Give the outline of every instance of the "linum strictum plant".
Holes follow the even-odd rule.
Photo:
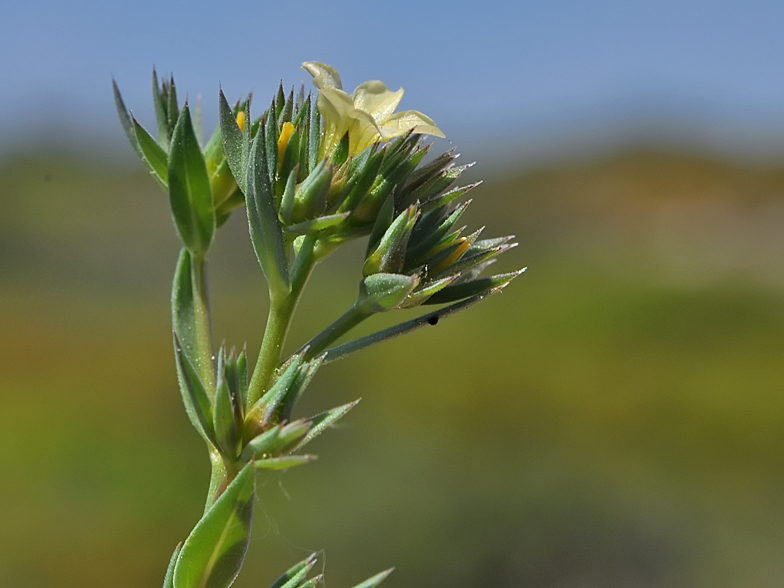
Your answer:
[[[173,219],[183,247],[174,274],[172,297],[173,342],[180,390],[189,419],[206,443],[212,470],[203,516],[185,541],[176,547],[165,576],[164,588],[221,588],[231,586],[240,571],[250,539],[255,495],[255,471],[286,469],[315,459],[299,450],[355,406],[355,401],[307,418],[294,417],[295,405],[320,366],[376,343],[412,331],[468,307],[505,287],[520,271],[483,277],[482,272],[503,252],[514,246],[510,237],[479,239],[481,229],[465,235],[457,223],[470,202],[457,203],[475,184],[452,188],[467,166],[455,167],[453,150],[422,163],[432,144],[423,144],[423,135],[444,136],[432,120],[418,111],[395,112],[404,90],[391,91],[380,81],[364,82],[350,95],[343,90],[338,71],[320,62],[305,62],[302,67],[311,75],[319,95],[278,91],[260,117],[251,117],[251,95],[231,105],[221,91],[219,97],[219,126],[203,148],[189,104],[179,105],[173,77],[161,84],[153,71],[153,94],[157,123],[157,138],[143,128],[126,107],[115,83],[114,94],[119,116],[131,144],[159,184],[168,192]],[[251,241],[269,289],[269,314],[258,358],[252,366],[245,350],[213,349],[205,259],[217,229],[245,204]],[[356,270],[360,288],[355,302],[346,312],[288,356],[283,353],[285,338],[298,302],[314,267],[343,243],[368,236],[364,264]],[[436,304],[435,309],[365,336],[337,344],[352,329],[375,314]],[[316,560],[313,555],[285,572],[270,588],[311,588],[321,577],[309,577]],[[391,569],[362,582],[357,588],[370,588],[383,581]]]

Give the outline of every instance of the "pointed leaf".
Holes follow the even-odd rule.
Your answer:
[[[168,149],[171,136],[167,114],[168,104],[167,97],[162,94],[159,84],[156,70],[153,68],[152,86],[154,107],[155,107],[156,120],[158,131],[158,139],[161,145]]]
[[[247,161],[244,157],[246,154],[243,148],[243,144],[246,140],[245,134],[237,124],[237,120],[221,88],[219,96],[220,125],[223,147],[230,170],[240,189],[245,190]],[[247,128],[250,129],[250,121],[246,121]]]
[[[523,273],[525,269],[519,271],[496,275],[491,277],[481,278],[466,282],[449,286],[439,291],[424,302],[425,305],[440,304],[452,302],[487,292],[495,288],[504,287],[515,278]]]
[[[298,450],[335,423],[338,420],[347,414],[352,408],[358,404],[360,400],[342,405],[309,418],[305,421],[310,423],[310,428],[307,434],[292,450],[293,452]]]
[[[317,456],[313,455],[293,455],[289,456],[285,456],[265,459],[254,461],[256,469],[282,470],[305,464],[317,459]]]
[[[174,584],[176,588],[228,588],[235,580],[240,570],[249,544],[255,494],[255,475],[253,463],[246,465],[195,527],[184,544],[174,572]]]
[[[189,417],[192,423],[205,439],[217,446],[211,420],[212,412],[212,404],[200,377],[184,352],[175,331],[174,339],[178,376],[182,397]]]
[[[182,546],[182,541],[176,547],[170,559],[164,579],[163,588],[174,588],[174,571],[178,557],[180,553]]]
[[[219,371],[218,378],[218,385],[216,390],[213,411],[213,428],[219,449],[230,459],[234,459],[237,454],[238,433],[235,421],[235,412],[232,398],[229,387],[223,374]]]
[[[116,81],[113,79],[112,81],[115,103],[119,118],[127,136],[132,146],[139,156],[140,158],[144,159],[144,155],[139,145],[139,143],[135,133],[134,125],[128,110],[124,103]]]
[[[133,122],[136,136],[143,155],[143,160],[152,173],[165,189],[167,188],[168,178],[168,155],[145,129],[133,117]]]
[[[394,570],[394,568],[390,568],[364,581],[354,587],[355,588],[373,588],[378,585],[391,574]]]
[[[280,425],[276,425],[255,437],[244,446],[241,456],[243,460],[248,461],[254,458],[259,459],[270,452],[277,439],[281,429]]]
[[[203,257],[211,243],[216,223],[209,178],[199,143],[192,125],[189,108],[186,103],[173,131],[169,162],[169,191],[171,208],[180,237],[184,245],[197,257]]]
[[[312,233],[340,224],[350,216],[350,212],[324,216],[285,227],[284,229],[287,235],[292,236],[297,236]]]
[[[268,161],[265,151],[262,129],[260,129],[254,141],[248,169],[246,203],[251,240],[257,257],[268,282],[271,293],[277,296],[285,296],[290,290],[287,247],[284,240],[267,169]]]
[[[300,582],[304,579],[316,563],[317,555],[314,553],[306,559],[293,566],[285,572],[271,584],[269,588],[281,588],[288,587],[291,581],[293,586],[298,586]]]

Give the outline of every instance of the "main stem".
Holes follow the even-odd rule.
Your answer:
[[[304,240],[297,254],[291,272],[291,291],[282,296],[270,291],[270,306],[267,323],[257,363],[249,385],[248,396],[248,406],[252,406],[263,394],[269,387],[270,382],[281,361],[281,353],[293,314],[299,301],[305,285],[318,259],[315,253],[316,239],[313,235],[308,235]]]

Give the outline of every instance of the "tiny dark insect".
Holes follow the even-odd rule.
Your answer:
[[[438,322],[439,320],[438,316],[431,316],[427,321],[429,325],[435,326]]]

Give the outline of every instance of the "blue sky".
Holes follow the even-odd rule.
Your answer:
[[[265,103],[281,79],[290,86],[308,78],[298,67],[303,60],[320,60],[338,67],[348,89],[369,78],[407,90],[401,107],[425,111],[461,147],[469,143],[486,150],[495,144],[514,145],[531,152],[639,135],[680,134],[716,147],[763,149],[784,144],[784,2],[699,0],[510,2],[498,0],[438,2],[307,1],[211,3],[201,0],[186,2],[144,1],[118,3],[94,0],[71,3],[35,0],[28,2],[6,2],[0,12],[0,144],[19,139],[34,143],[49,130],[83,129],[85,134],[119,141],[123,137],[113,111],[110,82],[113,75],[121,86],[127,103],[148,126],[153,120],[150,96],[151,68],[174,73],[181,95],[202,96],[207,127],[214,125],[219,83],[231,98],[253,89],[259,104]]]

